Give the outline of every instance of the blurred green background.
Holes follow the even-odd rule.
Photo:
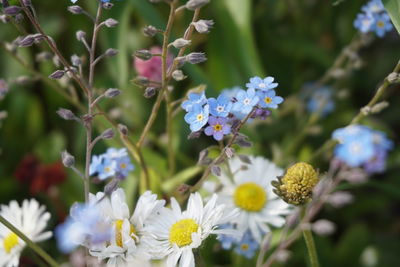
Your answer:
[[[284,153],[308,118],[301,99],[303,83],[318,80],[332,64],[344,46],[348,44],[357,32],[351,24],[365,1],[344,1],[338,5],[333,5],[334,1],[302,0],[214,0],[202,11],[201,19],[214,19],[215,26],[209,35],[194,35],[191,51],[204,51],[209,59],[205,64],[185,66],[184,71],[190,78],[174,86],[174,99],[182,98],[187,90],[201,84],[207,85],[207,97],[215,97],[222,89],[237,86],[243,87],[250,77],[272,75],[279,83],[278,91],[286,100],[282,108],[267,120],[249,125],[244,131],[255,145],[242,152],[273,158],[283,167],[296,160],[306,160],[331,134],[334,129],[345,126],[363,105],[367,103],[384,77],[391,72],[399,59],[400,38],[395,30],[382,39],[377,39],[358,53],[365,64],[344,78],[331,83],[337,95],[335,112],[316,123],[314,133],[307,136],[288,156]],[[83,201],[82,181],[73,173],[67,172],[67,178],[59,186],[33,194],[30,183],[18,181],[15,177],[16,170],[22,171],[29,177],[30,167],[20,165],[24,157],[31,154],[44,166],[58,161],[62,150],[67,149],[75,156],[79,167],[83,166],[85,135],[83,128],[76,123],[60,119],[56,114],[58,107],[68,108],[81,115],[81,111],[56,92],[55,87],[67,92],[66,88],[30,72],[20,64],[4,49],[0,49],[0,77],[10,82],[21,76],[29,77],[28,81],[11,84],[11,91],[0,104],[0,110],[8,111],[8,116],[2,123],[0,130],[0,203],[7,203],[12,199],[20,200],[33,196],[46,204],[54,216],[51,227],[59,223],[74,201]],[[337,230],[331,237],[317,237],[316,241],[322,266],[370,266],[362,261],[367,247],[377,258],[376,266],[398,266],[397,252],[400,246],[400,178],[400,149],[396,148],[390,154],[386,173],[372,177],[368,182],[358,185],[343,185],[343,188],[354,194],[355,202],[341,209],[325,208],[319,217],[329,219],[337,225]],[[102,61],[98,66],[94,85],[101,90],[111,87],[123,89],[123,97],[100,103],[117,122],[124,123],[132,129],[131,136],[136,141],[149,115],[154,99],[144,99],[143,90],[130,82],[135,75],[132,53],[136,50],[159,45],[161,40],[144,37],[141,33],[142,27],[150,24],[164,29],[168,13],[167,4],[154,5],[145,0],[116,1],[114,9],[104,12],[104,17],[113,17],[119,21],[118,28],[101,30],[98,54],[110,47],[118,49],[120,53],[116,57]],[[73,54],[84,55],[86,50],[75,38],[76,30],[92,31],[89,21],[85,16],[73,15],[66,11],[69,1],[34,1],[41,24],[47,33],[55,39],[67,59]],[[189,132],[181,111],[175,119],[174,126],[178,171],[190,185],[199,175],[199,167],[193,167],[201,150],[216,143],[209,138],[203,137],[195,141],[186,139]],[[168,179],[165,136],[165,109],[163,106],[144,153],[154,179],[153,190],[162,193],[162,183]],[[392,86],[385,97],[390,100],[390,106],[379,114],[365,119],[364,123],[386,132],[395,143],[399,144],[400,119],[400,87]],[[51,61],[39,63],[35,61],[35,56],[47,48],[45,44],[28,48],[19,48],[16,53],[33,71],[43,73],[45,78],[56,69]],[[1,46],[21,35],[11,23],[0,25]],[[304,247],[300,240],[293,248],[293,254],[286,266],[304,266]],[[214,253],[210,256],[216,265],[229,265],[229,256],[224,252],[214,252],[214,241],[210,241],[204,253]],[[136,199],[139,168],[123,183],[130,200]],[[173,37],[181,37],[191,18],[191,12],[182,12],[174,26]],[[97,145],[94,153],[103,153],[108,146],[122,146],[116,137],[115,140]],[[317,162],[320,170],[326,171],[329,155]],[[94,1],[79,1],[89,11],[94,12]],[[99,117],[96,131],[111,127]],[[45,245],[53,256],[57,254],[51,241]],[[21,24],[30,34],[33,28],[25,19]],[[235,259],[237,266],[247,263],[245,259]]]

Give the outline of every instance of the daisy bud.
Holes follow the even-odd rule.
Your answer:
[[[77,31],[76,33],[76,37],[78,41],[83,41],[86,37],[86,32],[79,30],[81,31]]]
[[[66,120],[79,120],[72,111],[67,109],[61,108],[59,108],[56,113],[62,118]]]
[[[156,91],[157,91],[155,87],[148,87],[146,89],[145,88],[144,97],[149,98],[153,97],[156,93]]]
[[[121,134],[125,136],[129,135],[128,134],[128,130],[127,126],[122,124],[118,124],[118,129],[120,133]]]
[[[22,9],[22,8],[18,6],[9,6],[5,8],[4,7],[3,11],[5,15],[12,15],[10,16],[17,15]]]
[[[58,70],[54,72],[48,77],[51,79],[60,79],[65,75],[65,71],[63,70]]]
[[[195,52],[188,54],[185,58],[187,62],[189,62],[191,64],[196,64],[201,63],[207,60],[207,59],[204,53],[198,52]]]
[[[191,40],[187,40],[183,38],[178,38],[180,39],[176,39],[173,43],[172,41],[171,45],[178,49],[180,49],[187,46],[191,44]]]
[[[75,54],[71,56],[71,62],[73,66],[79,67],[82,63],[81,59],[80,58],[80,57]]]
[[[149,25],[149,26],[144,27],[142,31],[145,36],[148,37],[154,37],[159,31],[158,29],[153,26]]]
[[[151,59],[152,57],[152,55],[150,51],[148,50],[144,50],[144,49],[142,50],[137,50],[135,53],[135,57],[139,58],[146,61],[147,60]]]
[[[115,135],[115,134],[112,128],[110,128],[106,130],[101,134],[101,137],[104,139],[112,139]]]
[[[72,5],[74,6],[70,6],[66,9],[73,14],[81,14],[83,13],[83,9],[80,6],[76,5]]]
[[[187,77],[183,74],[182,70],[175,70],[172,74],[173,79],[177,81],[180,81],[185,79]]]
[[[104,23],[108,28],[110,28],[114,27],[118,25],[118,21],[112,18],[107,19]]]
[[[200,8],[209,3],[209,0],[190,0],[186,3],[186,8],[189,10],[195,11],[193,10]]]
[[[198,33],[204,34],[209,33],[210,29],[213,27],[214,23],[214,21],[212,20],[200,20],[196,22],[193,22],[192,24],[195,28]]]
[[[279,196],[286,202],[290,204],[297,205],[302,205],[308,202],[312,197],[312,193],[314,188],[317,184],[319,180],[318,173],[310,164],[301,162],[295,164],[289,168],[287,170],[283,177],[278,177],[278,181],[273,181],[272,184],[275,187],[274,192]]]
[[[21,47],[27,47],[31,46],[35,43],[35,39],[32,35],[28,35],[18,42],[18,46]]]
[[[118,50],[111,48],[110,48],[106,50],[105,55],[108,57],[112,57],[118,54]]]
[[[64,166],[69,168],[74,166],[75,162],[75,158],[65,150],[66,151],[61,152],[61,154],[62,162]]]

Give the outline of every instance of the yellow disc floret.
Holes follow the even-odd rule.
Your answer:
[[[19,244],[19,239],[17,235],[14,233],[12,232],[4,238],[3,242],[3,246],[6,253],[9,254],[13,248]]]
[[[181,247],[189,245],[192,243],[192,234],[198,231],[199,225],[192,219],[182,219],[171,226],[169,233],[169,239],[170,243],[175,244],[179,247]]]
[[[116,220],[115,223],[115,240],[117,245],[122,248],[123,247],[122,230],[123,225],[124,221],[125,220]],[[131,238],[134,238],[134,236],[136,233],[136,231],[133,225],[131,223],[130,226],[130,234]]]
[[[301,162],[302,163],[297,163],[290,167],[280,181],[280,184],[277,188],[280,195],[285,201],[291,204],[300,205],[305,203],[310,200],[312,196],[312,192],[319,180],[318,174],[316,170],[310,164]]]
[[[235,191],[233,196],[235,204],[242,209],[247,211],[256,212],[262,210],[265,205],[267,201],[267,195],[265,191],[262,187],[255,183],[250,182],[248,183],[244,183],[237,187]]]

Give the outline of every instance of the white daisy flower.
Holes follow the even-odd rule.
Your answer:
[[[237,156],[229,160],[230,171],[223,169],[219,180],[222,184],[222,188],[218,193],[218,198],[219,202],[225,204],[228,209],[239,208],[239,216],[231,222],[242,234],[249,230],[254,238],[260,243],[264,234],[271,231],[269,225],[276,227],[281,227],[285,222],[284,215],[290,214],[290,206],[282,200],[273,192],[273,188],[271,182],[283,174],[283,170],[279,168],[273,163],[268,160],[261,157],[250,157],[251,164],[244,164]],[[205,185],[204,189],[218,189],[218,186],[212,186],[210,182]]]
[[[43,232],[47,225],[48,221],[50,218],[50,213],[45,211],[45,206],[41,206],[36,200],[32,199],[30,200],[24,200],[21,206],[14,200],[9,203],[9,205],[1,205],[0,210],[0,214],[30,239],[34,242],[38,242],[46,240],[52,236],[52,232],[50,231]],[[5,267],[15,267],[19,266],[19,261],[20,255],[25,246],[25,242],[19,238],[16,234],[11,231],[6,227],[0,223],[0,266]]]
[[[171,209],[163,208],[159,215],[153,219],[146,228],[153,234],[154,238],[149,240],[149,244],[154,258],[162,259],[166,256],[166,267],[174,267],[179,263],[179,267],[195,267],[194,256],[192,250],[199,247],[202,243],[210,234],[235,234],[236,231],[229,229],[217,229],[218,225],[225,223],[238,215],[236,210],[230,210],[229,214],[225,214],[226,209],[224,205],[217,205],[217,195],[213,195],[209,201],[204,206],[200,194],[196,193],[190,195],[187,206],[187,210],[182,212],[180,206],[174,198],[171,198]]]
[[[127,262],[136,261],[142,259],[150,258],[146,248],[146,241],[142,238],[147,235],[144,229],[146,221],[159,211],[165,204],[165,200],[157,200],[157,196],[148,191],[143,194],[138,201],[134,212],[131,217],[125,198],[125,194],[122,189],[118,189],[112,193],[110,198],[104,198],[104,193],[100,192],[90,196],[90,202],[96,202],[101,200],[98,204],[106,219],[112,221],[112,233],[110,242],[105,242],[95,246],[90,247],[90,254],[101,259],[109,258],[107,266],[125,266]]]

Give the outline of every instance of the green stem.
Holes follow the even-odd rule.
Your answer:
[[[312,233],[310,229],[304,229],[303,232],[303,236],[307,247],[310,263],[312,267],[319,267],[318,259],[315,245]]]
[[[59,266],[55,260],[41,248],[32,241],[24,234],[10,223],[7,219],[0,215],[0,222],[4,225],[10,230],[14,233],[20,238],[35,252],[50,266]]]

